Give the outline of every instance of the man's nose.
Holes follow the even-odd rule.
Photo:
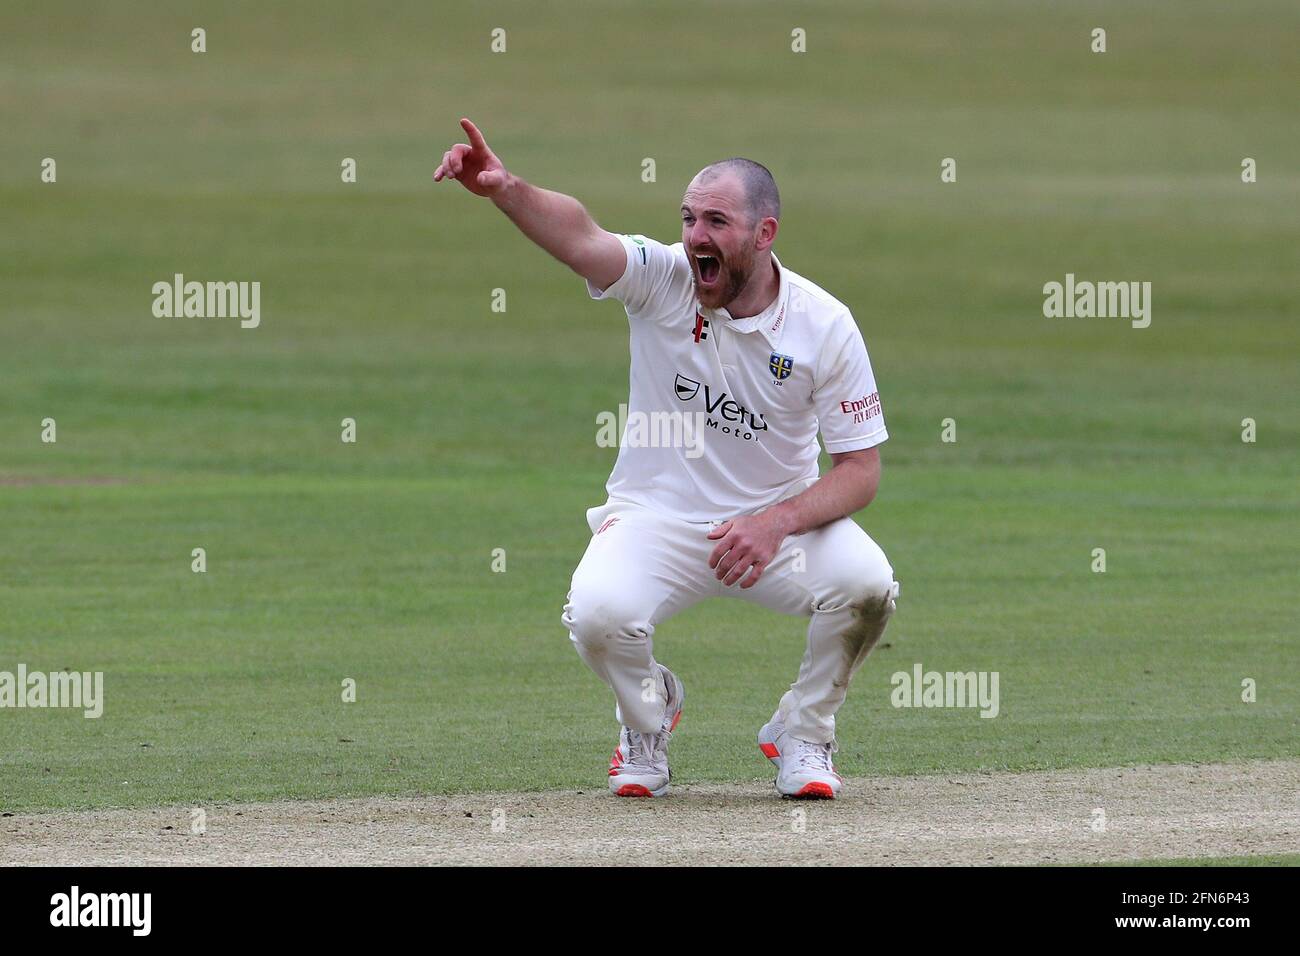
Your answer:
[[[690,246],[693,248],[698,248],[702,246],[712,247],[712,245],[707,228],[697,221],[690,229],[689,234]]]

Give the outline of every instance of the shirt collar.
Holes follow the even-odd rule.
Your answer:
[[[786,271],[773,251],[772,259],[776,266],[779,278],[779,286],[777,296],[769,306],[757,315],[733,320],[726,308],[702,310],[711,313],[716,319],[726,323],[728,329],[743,334],[760,330],[773,348],[778,346],[788,318],[789,284]]]

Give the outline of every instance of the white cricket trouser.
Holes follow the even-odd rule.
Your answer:
[[[718,596],[740,597],[781,613],[810,617],[806,647],[797,679],[780,701],[779,709],[789,733],[820,744],[833,741],[836,713],[845,700],[851,677],[882,634],[893,611],[898,590],[890,564],[877,544],[850,518],[842,518],[805,534],[787,537],[756,585],[743,591],[738,583],[726,588],[707,563],[717,542],[706,535],[723,522],[693,523],[660,514],[629,502],[611,501],[586,513],[593,537],[574,575],[562,619],[580,656],[615,692],[618,718],[635,731],[658,732],[664,713],[664,683],[652,656],[655,626],[702,599]]]

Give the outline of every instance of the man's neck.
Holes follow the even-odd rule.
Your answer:
[[[759,314],[768,308],[778,296],[780,287],[779,271],[775,259],[768,253],[770,270],[756,270],[756,276],[736,298],[726,306],[727,313],[734,319],[748,318]]]

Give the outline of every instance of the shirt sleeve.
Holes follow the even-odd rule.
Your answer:
[[[851,315],[846,310],[835,322],[824,343],[818,363],[813,399],[825,451],[833,454],[865,449],[878,445],[888,438],[880,398],[863,337]]]
[[[641,235],[618,235],[627,255],[627,264],[621,277],[602,291],[587,280],[587,291],[592,299],[601,300],[611,298],[623,302],[629,316],[635,318],[654,318],[670,311],[680,298],[691,293],[690,267],[680,243],[668,246]]]

